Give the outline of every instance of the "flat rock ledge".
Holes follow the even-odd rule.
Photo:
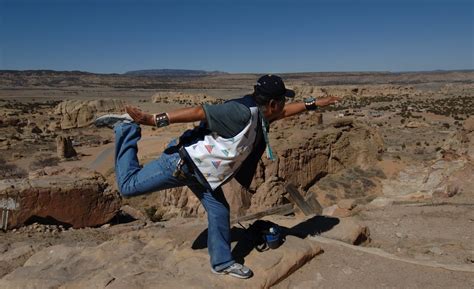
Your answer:
[[[178,226],[168,225],[164,227],[152,226],[135,231],[116,235],[112,240],[91,247],[58,245],[48,247],[34,254],[22,266],[0,279],[0,288],[9,289],[46,289],[59,288],[64,289],[105,288],[109,289],[150,288],[268,288],[285,278],[321,252],[320,246],[314,241],[294,236],[287,236],[285,243],[277,249],[259,252],[254,249],[244,256],[245,264],[254,270],[254,276],[246,280],[241,280],[233,277],[213,274],[210,270],[209,259],[206,246],[195,246],[196,242],[205,230],[206,224],[187,223]]]

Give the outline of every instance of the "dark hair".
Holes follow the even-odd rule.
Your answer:
[[[269,103],[270,99],[271,98],[269,98],[257,93],[255,91],[251,94],[257,104],[257,105],[264,106]]]
[[[272,99],[276,101],[285,101],[285,97],[284,96],[281,98],[273,98],[257,93],[259,92],[254,91],[251,95],[254,99],[258,106],[264,106],[268,104]]]

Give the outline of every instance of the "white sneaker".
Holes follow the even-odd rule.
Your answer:
[[[211,271],[215,274],[224,275],[230,275],[239,278],[243,279],[247,279],[253,276],[253,272],[247,267],[243,265],[238,263],[234,263],[228,267],[219,271],[217,271],[212,268],[211,267]]]
[[[99,117],[95,119],[94,124],[97,127],[107,127],[112,128],[118,123],[126,122],[130,123],[134,121],[133,120],[129,114],[124,114],[120,115],[116,114],[108,114]]]

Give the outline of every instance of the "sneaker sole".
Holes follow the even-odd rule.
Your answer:
[[[98,118],[94,121],[94,125],[97,127],[104,127],[113,128],[114,125],[118,122],[131,122],[128,118],[111,116],[103,116]]]
[[[252,273],[248,276],[243,276],[235,273],[229,272],[222,272],[216,271],[213,269],[211,269],[211,272],[218,275],[228,275],[238,278],[243,279],[247,279],[253,276],[253,273]]]

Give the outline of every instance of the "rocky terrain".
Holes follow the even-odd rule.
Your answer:
[[[0,233],[0,287],[8,288],[262,288],[474,288],[474,180],[474,71],[450,71],[407,73],[307,73],[283,75],[287,85],[297,91],[295,102],[308,95],[319,97],[335,95],[345,99],[339,105],[285,119],[272,124],[269,138],[278,160],[271,162],[263,157],[249,191],[243,189],[235,182],[229,182],[224,189],[234,219],[293,203],[285,188],[287,183],[295,184],[306,200],[315,199],[323,207],[322,215],[305,216],[296,206],[284,216],[276,215],[264,217],[283,227],[286,240],[279,249],[257,252],[250,234],[235,222],[232,230],[234,255],[254,270],[256,276],[245,281],[212,275],[209,269],[205,238],[206,232],[205,212],[196,197],[185,187],[132,198],[121,198],[116,190],[113,166],[113,134],[111,130],[90,127],[91,121],[98,115],[110,112],[120,112],[125,103],[136,105],[149,112],[158,112],[181,107],[221,102],[250,92],[257,75],[245,74],[228,74],[185,76],[100,75],[81,72],[29,71],[0,71],[0,206],[4,231]],[[159,129],[146,127],[139,145],[139,158],[143,163],[155,158],[169,141],[194,124],[182,124]],[[255,220],[240,222],[248,228]]]

